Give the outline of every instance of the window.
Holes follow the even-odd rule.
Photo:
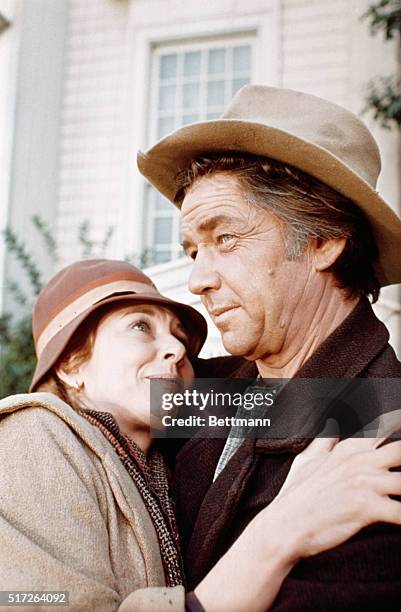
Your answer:
[[[152,62],[153,69],[149,133],[151,144],[179,127],[198,121],[212,120],[220,116],[235,93],[251,80],[253,38],[248,36],[235,38],[201,42],[197,44],[177,45],[162,45],[154,47]],[[151,187],[147,186],[144,218],[146,247],[151,251],[153,263],[165,262],[180,256],[181,252],[179,233],[179,215],[169,202]]]

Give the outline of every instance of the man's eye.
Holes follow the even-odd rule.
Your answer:
[[[218,237],[218,242],[221,244],[226,244],[230,242],[235,238],[234,235],[228,234],[223,234]]]

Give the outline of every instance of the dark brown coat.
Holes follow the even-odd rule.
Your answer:
[[[177,456],[174,487],[189,587],[194,588],[234,541],[256,513],[271,502],[278,493],[285,479],[295,455],[306,446],[302,440],[287,439],[281,440],[258,439],[245,441],[216,481],[212,484],[214,471],[225,441],[220,439],[195,439],[187,442]],[[401,528],[392,525],[376,524],[362,531],[342,545],[298,563],[284,582],[273,607],[275,611],[357,610],[362,609],[398,610],[401,602]],[[375,316],[368,301],[363,299],[351,314],[319,348],[299,372],[297,376],[305,378],[382,377],[401,378],[401,366],[388,342],[389,336],[386,328]],[[219,358],[199,363],[198,375],[218,377],[253,377],[256,372],[254,364],[235,358]],[[389,396],[383,400],[400,403],[398,398],[392,397],[389,384]]]

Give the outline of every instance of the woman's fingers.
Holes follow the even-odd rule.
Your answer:
[[[377,478],[377,483],[378,489],[382,495],[401,495],[401,472],[388,472],[388,471],[383,474],[380,474]],[[400,502],[397,502],[399,505],[401,512],[401,506]]]
[[[387,439],[387,437],[367,438],[352,437],[341,441],[336,444],[335,448],[336,454],[340,454],[349,455],[356,453],[369,451],[370,450],[374,450],[381,446]]]
[[[387,498],[382,500],[383,501],[378,509],[378,512],[375,518],[374,522],[383,522],[401,525],[401,502]]]
[[[311,441],[304,451],[297,456],[302,457],[309,459],[313,456],[314,457],[317,455],[323,455],[328,452],[332,450],[339,441],[339,437],[331,437],[327,438],[321,437],[317,437]]]
[[[401,441],[395,441],[387,444],[378,448],[374,451],[377,462],[380,467],[391,468],[401,467]]]

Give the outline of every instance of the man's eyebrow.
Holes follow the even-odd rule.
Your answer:
[[[181,245],[184,251],[187,252],[188,249],[193,245],[192,241],[188,240],[183,240],[181,243]]]
[[[201,221],[197,228],[198,231],[211,231],[215,229],[219,225],[226,223],[235,224],[235,222],[240,222],[240,220],[235,217],[227,215],[221,214],[219,215],[213,216]]]
[[[220,225],[228,224],[232,227],[238,226],[242,221],[236,217],[232,217],[228,215],[213,215],[215,216],[204,219],[199,224],[196,229],[196,231],[201,232],[211,232],[215,229]],[[192,244],[192,240],[183,240],[181,244],[184,249],[188,248]]]
[[[205,232],[212,231],[220,225],[229,224],[233,228],[243,223],[239,218],[227,215],[220,214],[205,219],[200,222],[196,229],[199,232]],[[192,246],[193,242],[189,240],[184,239],[181,243],[181,245],[185,251]]]

